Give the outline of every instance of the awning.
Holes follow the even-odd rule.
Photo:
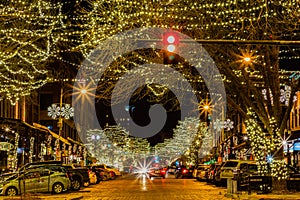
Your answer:
[[[66,144],[69,145],[71,145],[71,143],[68,143],[70,142],[66,139],[53,132],[45,126],[35,123],[33,123],[33,126],[43,130],[50,133],[53,137],[60,140]]]

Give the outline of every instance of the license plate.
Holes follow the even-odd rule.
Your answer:
[[[155,171],[155,173],[160,173],[160,171]]]

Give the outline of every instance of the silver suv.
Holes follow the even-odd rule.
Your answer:
[[[57,194],[67,190],[70,188],[71,184],[66,172],[51,171],[47,169],[32,169],[34,170],[29,170],[24,173],[20,175],[16,174],[16,175],[9,178],[5,181],[1,183],[0,188],[0,192],[2,195],[13,196],[23,193],[28,192],[52,192]]]
[[[230,160],[226,161],[224,165],[223,165],[221,169],[220,178],[223,179],[234,178],[234,173],[238,173],[240,171],[242,163],[252,164],[256,165],[256,161],[244,160]]]

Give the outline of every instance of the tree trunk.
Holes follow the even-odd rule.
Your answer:
[[[280,179],[280,180],[276,177],[272,177],[272,193],[277,194],[286,194],[288,190],[287,189],[287,183],[285,179]]]

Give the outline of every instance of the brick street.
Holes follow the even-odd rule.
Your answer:
[[[206,200],[215,199],[213,200],[231,199],[224,196],[226,188],[221,188],[210,185],[205,182],[200,182],[193,179],[175,179],[173,175],[169,175],[166,179],[156,178],[151,180],[149,179],[137,178],[133,176],[127,176],[115,180],[105,181],[99,184],[91,185],[79,191],[70,191],[57,195],[47,194],[35,195],[30,199],[53,199],[62,200],[73,199],[96,200],[167,200],[187,200],[191,199],[195,200],[197,199]],[[13,198],[3,197],[7,200]]]

